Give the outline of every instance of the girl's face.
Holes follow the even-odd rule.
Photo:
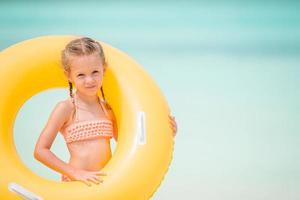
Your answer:
[[[104,67],[101,60],[99,55],[97,54],[90,54],[92,55],[76,56],[72,56],[70,59],[70,63],[69,61],[70,68],[69,72],[66,72],[67,78],[68,76],[69,81],[73,83],[78,91],[83,94],[90,96],[96,95],[98,90],[99,90],[102,85],[103,75],[104,71]]]

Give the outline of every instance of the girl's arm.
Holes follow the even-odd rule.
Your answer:
[[[175,137],[177,133],[177,123],[175,119],[175,117],[170,114],[169,115],[169,119],[170,127],[172,130],[173,137]]]
[[[114,111],[111,111],[112,115],[111,113],[113,120],[113,136],[116,142],[117,140],[118,142],[118,129],[117,124],[114,113],[112,112]]]
[[[50,149],[57,134],[63,125],[69,118],[72,111],[72,106],[66,101],[62,101],[57,104],[51,114],[45,127],[41,133],[36,144],[34,152],[34,156],[37,160],[41,162],[50,168],[58,172],[69,176],[73,173],[75,169],[60,159],[53,153],[50,150]]]
[[[113,123],[113,136],[116,142],[117,140],[118,142],[118,130],[116,118],[114,113],[112,109],[108,103],[106,102],[105,101],[105,106],[109,116]]]

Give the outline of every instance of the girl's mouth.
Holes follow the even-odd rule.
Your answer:
[[[86,87],[87,89],[91,89],[97,87],[95,86],[89,86],[91,87]]]

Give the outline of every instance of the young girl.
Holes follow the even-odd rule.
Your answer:
[[[70,41],[62,52],[62,63],[65,74],[69,82],[70,98],[60,102],[56,105],[50,116],[48,121],[39,138],[35,146],[34,157],[41,162],[52,169],[62,174],[62,181],[81,181],[90,186],[91,182],[97,184],[104,181],[100,177],[106,175],[100,171],[111,158],[111,154],[110,139],[113,138],[117,141],[118,136],[116,122],[114,114],[111,108],[105,100],[104,94],[102,88],[102,82],[106,66],[104,53],[101,45],[97,42],[90,38],[85,37]],[[70,155],[70,159],[67,164],[50,151],[51,146],[58,132],[61,132],[66,142]],[[173,131],[173,136],[175,136],[177,131],[177,125],[174,117],[169,115],[170,121],[170,125]],[[101,89],[103,100],[98,97],[97,92]],[[73,84],[76,88],[76,92],[73,92]]]

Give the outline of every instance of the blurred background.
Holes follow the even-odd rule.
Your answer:
[[[158,84],[165,95],[178,124],[173,161],[165,178],[152,199],[158,200],[179,199],[232,200],[293,200],[300,199],[300,122],[300,11],[300,3],[296,1],[229,1],[214,0],[210,1],[82,1],[0,1],[0,50],[24,40],[45,35],[84,35],[103,41],[125,52],[141,64]],[[68,91],[64,89],[47,90],[29,99],[19,112],[14,128],[15,145],[22,161],[36,173],[49,179],[58,180],[60,176],[34,160],[32,154],[35,143],[57,101],[68,97]],[[66,161],[68,157],[62,137],[58,135],[52,150]]]

